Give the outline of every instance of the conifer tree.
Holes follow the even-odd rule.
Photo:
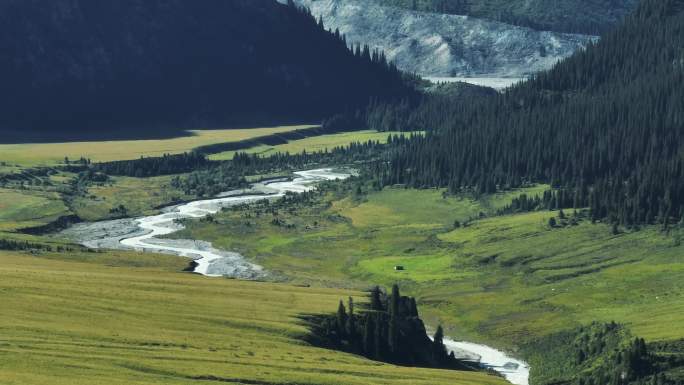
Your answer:
[[[443,329],[441,325],[439,325],[434,335],[433,340],[433,359],[436,364],[441,364],[444,360],[445,355],[446,357],[446,348],[443,341],[444,335]]]
[[[350,296],[348,300],[348,310],[349,310],[347,319],[346,328],[346,332],[350,339],[354,339],[354,338],[356,334],[356,326],[354,314],[354,307],[353,298]]]
[[[380,288],[376,285],[371,291],[371,301],[370,306],[371,310],[378,311],[382,311],[383,307],[381,299]]]
[[[375,354],[374,337],[374,333],[375,329],[374,320],[370,313],[366,313],[363,335],[363,351],[367,356],[371,357]]]
[[[347,316],[345,307],[342,300],[340,300],[337,313],[337,329],[340,336],[341,337],[345,335],[345,331],[347,320]]]
[[[397,284],[394,284],[392,288],[391,300],[390,309],[389,308],[390,315],[395,316],[393,315],[399,316],[400,302],[401,299],[400,294],[399,288]]]
[[[375,349],[374,356],[376,359],[380,359],[384,356],[383,351],[383,337],[382,339],[383,331],[383,322],[381,313],[376,313],[374,323],[373,321],[374,327],[374,339],[373,344]]]
[[[418,317],[419,315],[416,301],[414,297],[411,297],[410,300],[410,316],[414,317]]]
[[[392,294],[390,300],[390,317],[388,331],[388,346],[391,353],[397,353],[399,349],[399,341],[398,320],[400,315],[399,312],[400,294],[398,285],[394,284],[392,288]]]

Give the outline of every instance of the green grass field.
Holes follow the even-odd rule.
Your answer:
[[[202,130],[191,131],[189,135],[176,138],[161,140],[132,140],[88,142],[42,143],[12,144],[0,144],[0,162],[13,165],[18,164],[24,166],[49,165],[63,162],[65,157],[72,159],[89,158],[93,161],[106,161],[136,159],[142,156],[148,157],[161,156],[165,154],[175,154],[185,152],[204,145],[228,142],[234,142],[279,133],[287,132],[313,126],[282,126],[248,129]]]
[[[365,131],[359,131],[317,136],[298,140],[294,140],[284,144],[272,146],[264,145],[254,147],[239,151],[262,156],[267,156],[279,153],[287,153],[294,154],[304,152],[315,152],[327,150],[331,150],[336,147],[342,147],[354,142],[378,141],[385,144],[389,135],[394,134],[403,134],[398,132],[379,132],[371,130]],[[231,160],[237,151],[227,151],[209,156],[211,160]]]
[[[181,200],[193,199],[170,185],[172,176],[145,178],[112,177],[105,183],[90,183],[85,191],[78,191],[69,186],[76,178],[75,174],[62,172],[46,177],[35,177],[30,184],[21,185],[14,183],[0,189],[0,236],[17,235],[6,233],[21,229],[45,225],[54,221],[60,217],[74,214],[79,216],[82,220],[95,221],[116,217],[119,213],[112,213],[112,209],[122,205],[127,209],[127,215],[134,217],[158,212],[157,207]]]
[[[114,255],[103,253],[75,256],[53,255],[37,256],[0,252],[0,291],[4,294],[0,322],[0,381],[4,384],[190,384],[194,383],[311,384],[505,384],[503,380],[484,374],[397,367],[378,363],[347,354],[311,347],[298,339],[307,330],[298,317],[303,314],[330,312],[341,298],[361,293],[330,289],[296,287],[285,285],[208,278],[176,272],[188,262],[181,258],[132,254]]]
[[[410,190],[389,188],[361,199],[327,197],[317,205],[300,207],[292,213],[285,209],[279,210],[279,219],[291,227],[273,226],[270,215],[255,216],[248,210],[227,212],[218,216],[214,223],[192,223],[185,232],[173,235],[182,238],[192,237],[209,240],[221,248],[239,251],[270,269],[279,272],[297,282],[307,282],[319,285],[361,287],[369,283],[391,284],[398,281],[404,290],[418,297],[422,313],[431,324],[446,323],[449,335],[512,348],[535,338],[598,320],[623,322],[635,334],[652,341],[683,338],[681,327],[684,323],[684,266],[679,259],[684,253],[676,232],[665,234],[655,227],[613,235],[608,225],[581,220],[578,226],[550,228],[547,220],[559,213],[545,211],[475,219],[468,227],[452,228],[454,220],[465,221],[482,213],[490,215],[522,191],[491,196],[477,201],[462,197],[443,197],[440,190]],[[537,186],[524,191],[529,194],[541,193],[548,186]],[[396,265],[404,265],[405,271],[394,271]]]
[[[54,192],[12,189],[0,188],[0,231],[14,230],[20,227],[28,227],[44,225],[67,213],[68,209],[58,194]]]
[[[89,187],[86,195],[77,197],[72,206],[75,213],[84,220],[95,221],[107,218],[111,215],[110,210],[121,205],[125,207],[129,216],[133,217],[151,214],[157,212],[155,208],[172,202],[195,198],[186,195],[181,191],[174,188],[170,185],[172,175],[147,178],[112,177],[110,181],[102,184],[95,184]]]

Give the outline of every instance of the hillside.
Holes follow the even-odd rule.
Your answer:
[[[453,191],[468,190],[492,192],[499,188],[519,186],[529,180],[549,183],[564,190],[560,200],[575,207],[591,207],[593,220],[606,220],[632,228],[643,223],[661,223],[666,229],[684,217],[684,195],[682,154],[684,142],[684,50],[684,2],[680,0],[653,1],[643,1],[636,14],[596,44],[499,97],[497,102],[454,104],[438,110],[428,101],[412,114],[429,114],[435,134],[399,144],[390,168],[384,176],[386,183],[406,183],[418,187],[434,185],[447,186]],[[410,117],[396,120],[410,122]]]
[[[416,10],[461,15],[465,15],[508,23],[532,28],[540,30],[597,35],[608,31],[613,27],[626,15],[636,7],[638,0],[557,0],[553,2],[546,0],[375,0],[381,4]]]
[[[77,254],[53,253],[28,254],[0,251],[0,291],[13,293],[4,299],[3,311],[0,315],[0,376],[3,384],[101,384],[106,385],[137,384],[221,384],[230,383],[253,384],[415,384],[504,385],[503,380],[481,373],[420,369],[388,365],[343,353],[314,347],[300,341],[308,331],[299,318],[304,314],[325,313],[342,299],[359,292],[207,278],[177,272],[187,261],[182,258],[136,254],[104,253],[87,256]]]
[[[210,128],[229,125],[318,120],[333,113],[366,104],[371,97],[385,98],[406,93],[400,75],[379,55],[367,50],[352,53],[340,36],[324,31],[306,11],[283,5],[271,0],[210,0],[199,2],[188,0],[165,1],[161,0],[82,0],[28,1],[0,0],[0,82],[4,85],[0,103],[0,127],[3,142],[15,137],[25,138],[32,133],[42,136],[76,134],[81,137],[166,135],[181,128]]]
[[[592,36],[541,31],[500,22],[458,15],[420,12],[389,6],[366,0],[295,0],[299,4],[309,7],[314,15],[322,18],[326,26],[339,30],[352,42],[362,42],[383,50],[400,69],[429,77],[474,77],[478,76],[522,78],[538,71],[548,69],[560,59],[567,57],[592,40]]]

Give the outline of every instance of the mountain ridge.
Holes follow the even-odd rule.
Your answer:
[[[188,0],[56,0],[48,2],[37,0],[0,0],[0,49],[7,54],[0,57],[0,78],[5,92],[0,95],[0,130],[7,135],[22,136],[29,132],[122,135],[145,133],[172,134],[182,129],[293,122],[316,121],[340,111],[366,105],[371,98],[391,98],[407,92],[402,76],[379,55],[368,50],[352,53],[341,36],[323,30],[305,10],[279,4],[273,0],[207,0],[199,2]]]
[[[308,7],[317,18],[322,18],[326,28],[337,29],[351,42],[362,42],[384,51],[390,60],[394,61],[400,69],[429,77],[500,77],[523,78],[541,70],[548,69],[560,59],[567,57],[596,38],[592,36],[549,32],[466,16],[421,12],[386,6],[371,1],[355,0],[294,0],[297,4]]]

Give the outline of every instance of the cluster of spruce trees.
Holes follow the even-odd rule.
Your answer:
[[[610,353],[603,363],[589,371],[579,374],[576,381],[577,385],[679,385],[683,383],[681,379],[672,378],[664,373],[679,366],[675,363],[674,368],[669,364],[671,360],[664,360],[650,352],[643,338],[635,338],[630,343],[618,350]],[[577,360],[581,364],[587,361],[591,364],[590,357],[583,350],[579,350]]]
[[[443,341],[443,330],[439,326],[433,339],[428,338],[423,322],[419,317],[415,299],[411,297],[401,296],[397,285],[393,285],[391,294],[386,294],[377,286],[370,291],[370,303],[358,312],[351,297],[346,308],[342,300],[335,315],[314,318],[312,328],[313,336],[312,341],[316,344],[361,355],[375,360],[405,365],[464,370],[472,370],[473,368],[454,358],[453,352],[449,355]]]
[[[426,135],[393,141],[388,166],[376,169],[377,176],[385,185],[400,183],[419,188],[437,186],[447,187],[454,192],[463,190],[487,193],[523,185],[530,182],[543,182],[566,191],[575,206],[590,207],[592,216],[628,226],[658,222],[668,226],[684,218],[684,157],[684,80],[684,0],[644,0],[634,15],[628,17],[621,26],[590,46],[546,72],[495,97],[451,104],[438,101],[423,102],[409,113],[396,121],[429,121],[432,129]]]

